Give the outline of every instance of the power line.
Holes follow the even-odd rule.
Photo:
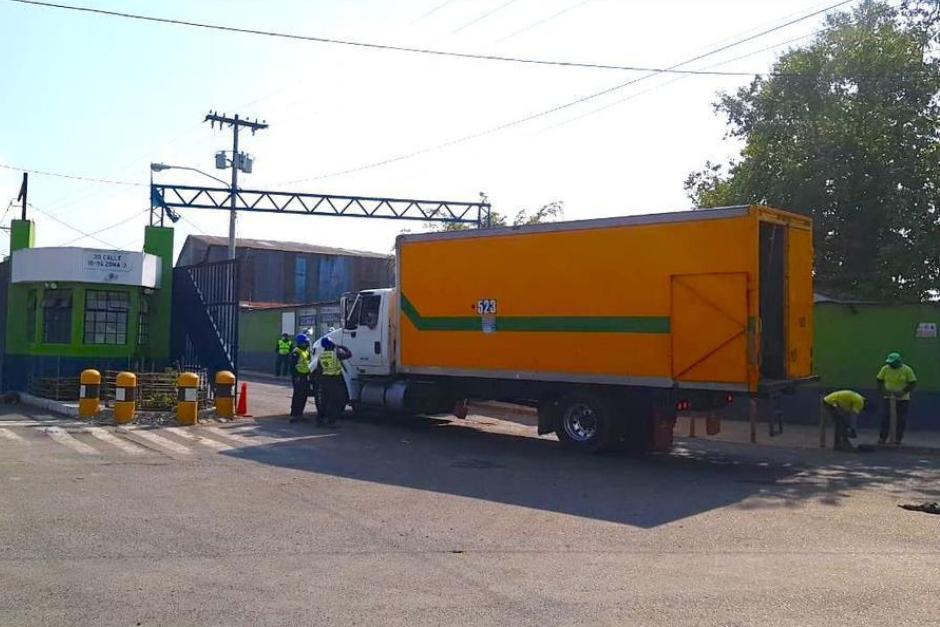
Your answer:
[[[83,233],[82,237],[78,237],[63,244],[63,246],[67,246],[87,237],[89,237],[98,241],[103,241],[93,236],[115,228],[116,228],[139,218],[144,213],[149,212],[149,209],[131,216],[120,221],[97,230],[90,233],[85,233],[73,227],[69,227],[78,232]],[[110,247],[117,249],[119,247],[108,244]]]
[[[750,72],[724,72],[685,70],[674,68],[661,68],[627,65],[578,62],[468,53],[349,40],[345,40],[272,31],[226,26],[202,22],[197,22],[137,14],[31,0],[7,0],[16,3],[124,18],[129,19],[237,33],[373,49],[409,53],[486,61],[573,68],[638,72],[667,73],[714,76],[752,76],[760,73]],[[841,5],[855,0],[844,0]]]
[[[654,72],[613,86],[520,118],[498,124],[483,130],[382,160],[322,175],[286,181],[277,185],[282,186],[350,174],[387,165],[419,156],[434,151],[446,148],[505,130],[562,111],[615,92],[658,74]],[[841,0],[821,10],[815,11],[718,48],[683,61],[670,67],[672,69],[689,64],[762,37],[797,23],[817,16],[847,4],[855,0]]]
[[[414,24],[421,20],[426,18],[435,13],[439,10],[454,2],[454,0],[445,0],[445,1],[436,5],[432,8],[412,21],[411,24]]]
[[[454,30],[449,34],[453,35],[456,34],[477,23],[484,20],[518,1],[519,0],[508,0],[492,10],[485,12],[479,16]]]
[[[561,127],[590,116],[604,111],[635,98],[685,79],[684,75],[672,78],[672,79],[591,110],[549,127],[551,129]],[[747,58],[812,37],[840,28],[841,24],[830,27],[822,28],[806,34],[780,42],[707,66],[702,69],[709,69],[726,65],[742,59]],[[882,13],[892,10],[891,4],[882,9]]]
[[[72,175],[61,173],[25,168],[4,164],[0,164],[0,168],[21,172],[26,172],[34,174],[83,181],[118,185],[133,186],[145,186],[145,183],[108,179],[103,179],[77,175]]]
[[[534,29],[590,2],[592,0],[581,0],[577,3],[539,20],[513,32],[493,42],[495,44],[501,43],[519,35]]]
[[[115,248],[112,244],[94,236],[94,235],[86,232],[62,220],[55,216],[40,209],[31,203],[27,203],[30,208],[42,214],[65,227],[75,232],[83,234],[81,239],[87,237],[105,245],[111,248]]]

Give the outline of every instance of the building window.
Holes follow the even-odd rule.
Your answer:
[[[137,343],[142,346],[149,344],[150,330],[149,301],[146,297],[142,296],[140,298],[140,304],[138,326],[138,334]]]
[[[42,304],[43,312],[43,342],[53,344],[71,344],[72,295],[72,291],[68,289],[49,289],[44,291]]]
[[[128,293],[124,292],[88,290],[86,294],[84,332],[84,344],[93,344],[122,345],[127,344],[127,326],[129,307]]]
[[[36,331],[37,295],[37,290],[33,289],[28,292],[27,297],[26,326],[26,331],[27,341],[31,343],[36,342]]]

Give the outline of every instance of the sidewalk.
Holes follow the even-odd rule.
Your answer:
[[[783,433],[773,437],[769,436],[769,428],[766,421],[758,421],[756,432],[756,444],[783,447],[808,448],[820,448],[819,425],[791,424],[784,422]],[[750,422],[726,419],[721,421],[721,432],[713,437],[705,434],[705,417],[696,417],[696,439],[737,443],[750,443]],[[900,447],[883,447],[900,452],[923,453],[940,453],[940,431],[908,430]],[[858,438],[854,439],[852,444],[878,446],[878,429],[858,429]],[[676,437],[686,438],[690,437],[690,416],[679,416],[675,431]],[[827,430],[826,439],[826,447],[831,449],[833,442],[833,428],[830,424]]]

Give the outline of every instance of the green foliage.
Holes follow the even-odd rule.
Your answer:
[[[836,13],[811,44],[783,54],[770,74],[731,94],[722,94],[714,108],[728,118],[730,137],[744,142],[740,157],[724,166],[707,162],[702,170],[689,175],[685,189],[697,207],[743,204],[764,204],[813,216],[816,253],[815,267],[817,290],[862,298],[917,301],[936,297],[940,279],[940,215],[938,211],[940,140],[940,63],[937,56],[940,3],[909,0],[896,9],[880,1],[866,0],[851,13]]]
[[[526,210],[519,210],[510,222],[506,216],[496,211],[491,211],[489,228],[509,226],[519,226],[551,222],[564,216],[564,201],[553,201],[541,207],[531,214]],[[447,223],[443,224],[436,223],[428,226],[433,230],[443,232],[460,231],[474,229],[477,227],[466,224]]]

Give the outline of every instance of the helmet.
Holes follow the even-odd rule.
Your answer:
[[[332,350],[335,346],[331,339],[325,337],[320,340],[321,347],[325,350]]]
[[[309,339],[307,335],[305,334],[298,334],[295,339],[295,343],[299,345],[308,344],[309,344]]]

